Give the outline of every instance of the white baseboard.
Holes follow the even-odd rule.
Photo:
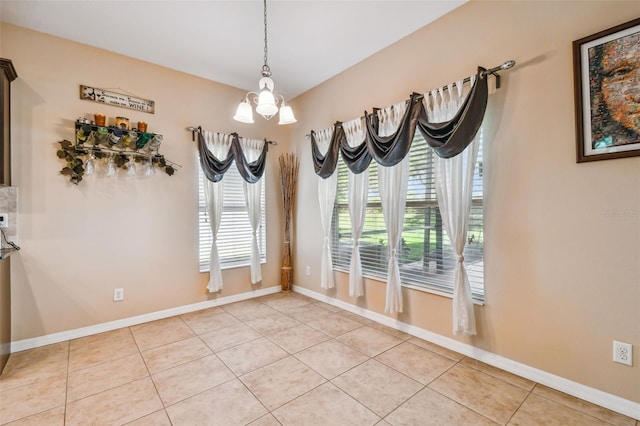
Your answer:
[[[280,292],[281,286],[276,286],[210,300],[149,313],[85,327],[17,341],[11,342],[11,353],[17,352],[74,339],[136,325],[143,323],[166,318],[191,312],[263,296]]]
[[[640,421],[640,404],[602,391],[567,379],[467,344],[391,318],[383,315],[299,286],[293,285],[294,291],[309,297],[332,305],[425,340],[501,369],[573,396],[636,419]]]

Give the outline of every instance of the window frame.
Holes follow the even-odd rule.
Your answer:
[[[236,202],[240,196],[244,198],[244,191],[241,177],[236,167],[232,166],[225,174],[224,180],[233,180],[232,187],[226,183],[224,189],[225,193],[222,219],[218,236],[218,243],[220,258],[220,265],[222,270],[249,267],[251,263],[251,226],[249,222],[246,202],[241,203],[227,204],[230,199],[227,195],[227,191],[233,190]],[[209,273],[210,253],[212,240],[203,183],[204,175],[198,163],[198,237],[199,273]],[[224,247],[225,241],[220,239],[222,235],[223,239],[227,234],[220,234],[225,224],[225,220],[230,218],[225,213],[247,214],[246,227],[242,227],[240,235],[247,236],[247,240],[242,243],[248,246],[249,253],[245,256],[234,258],[225,258],[224,252],[220,253],[221,246]],[[260,251],[260,264],[265,264],[267,260],[266,251],[266,181],[263,176],[257,184],[261,184],[261,210],[260,221],[257,232],[258,244]]]
[[[472,289],[472,298],[475,304],[484,304],[485,297],[484,254],[485,228],[485,212],[484,205],[485,195],[483,153],[484,141],[482,129],[478,133],[478,156],[474,171],[474,188],[470,216],[481,214],[482,222],[479,228],[477,218],[474,223],[475,229],[479,231],[481,242],[481,287],[475,277]],[[331,241],[332,257],[334,269],[349,274],[350,252],[348,256],[340,256],[339,252],[345,252],[339,248],[339,244],[351,243],[351,229],[341,239],[339,219],[341,214],[347,216],[347,224],[350,225],[347,195],[340,193],[340,183],[348,189],[348,184],[344,184],[341,179],[348,181],[348,169],[340,157],[336,173],[345,173],[347,176],[338,176],[339,188],[337,192],[332,219]],[[408,280],[406,274],[401,276],[401,286],[416,290],[451,298],[453,297],[453,278],[450,279],[451,286],[439,284],[429,277],[429,271],[420,276],[425,281]],[[437,200],[426,197],[420,201],[408,199],[406,203],[405,219],[403,234],[407,231],[407,215],[411,208],[415,209],[438,208]],[[364,278],[385,282],[387,278],[387,268],[385,264],[380,270],[373,270],[365,265],[365,256],[363,256],[361,239],[360,250],[362,261],[362,274]],[[372,162],[370,173],[369,199],[367,203],[367,216],[371,209],[382,209],[380,200],[371,201],[371,193],[377,193],[377,173],[375,173],[375,183],[371,186],[371,178],[376,165]],[[427,154],[428,173],[433,172],[433,150],[427,146]],[[417,131],[410,153],[413,153],[414,142],[423,138]],[[448,243],[446,231],[442,228],[442,240]],[[386,240],[386,229],[382,220],[383,228],[377,231],[383,233]],[[435,194],[435,180],[431,179],[432,190]],[[341,195],[344,201],[340,202]],[[466,264],[467,270],[470,265]],[[424,248],[424,239],[422,243]]]

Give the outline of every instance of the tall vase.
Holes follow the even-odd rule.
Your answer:
[[[282,254],[281,283],[282,292],[290,292],[292,289],[292,280],[291,245],[291,223],[293,215],[293,208],[295,197],[299,164],[295,154],[282,154],[279,159],[280,163],[281,178],[282,200],[284,223],[283,252]]]
[[[282,255],[281,278],[281,284],[282,292],[290,292],[292,285],[292,277],[291,254],[290,233],[289,229],[285,229]]]

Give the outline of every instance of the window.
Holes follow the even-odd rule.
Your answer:
[[[417,131],[410,150],[410,173],[403,231],[399,251],[400,276],[403,285],[452,294],[457,256],[451,246],[443,226],[437,203],[434,176],[434,153]],[[377,167],[373,161],[369,171],[369,195],[365,221],[360,247],[363,275],[374,278],[387,280],[388,248],[387,236],[378,189]],[[465,264],[474,298],[482,300],[484,296],[483,273],[483,188],[482,165],[482,130],[478,133],[479,151],[474,176],[472,202],[467,239],[469,244],[465,248]],[[348,168],[342,160],[338,163],[338,189],[332,224],[332,252],[334,269],[348,272],[351,254],[351,226],[348,207]]]
[[[232,166],[224,175],[224,204],[217,242],[221,267],[225,269],[250,265],[252,231],[248,216],[243,187],[243,180],[236,167]],[[200,272],[208,272],[212,239],[204,192],[202,171],[199,167],[199,252]],[[262,185],[261,198],[261,214],[260,223],[257,233],[261,264],[266,262],[265,209],[265,193],[264,178],[257,184]]]

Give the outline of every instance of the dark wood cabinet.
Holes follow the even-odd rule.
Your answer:
[[[10,84],[17,78],[17,74],[11,60],[0,58],[0,179],[0,185],[11,186],[11,164],[10,99]],[[0,259],[0,375],[9,358],[11,345],[11,312],[10,259],[8,257]]]
[[[0,127],[2,131],[0,135],[0,185],[11,185],[11,151],[10,128],[10,83],[17,78],[17,74],[11,60],[0,58]]]

